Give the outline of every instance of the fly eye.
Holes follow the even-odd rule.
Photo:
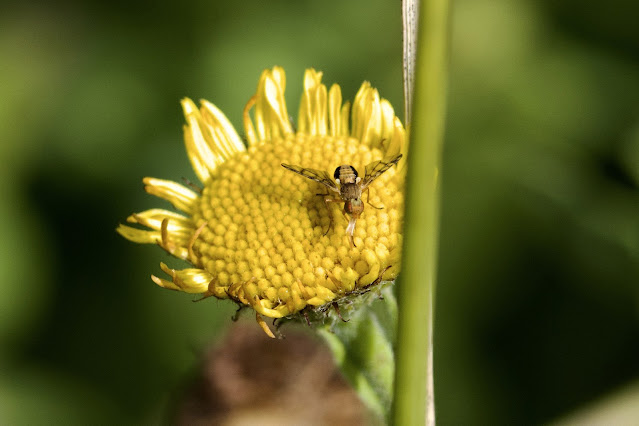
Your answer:
[[[339,175],[340,167],[337,167],[334,172],[334,179],[337,180],[339,179]]]

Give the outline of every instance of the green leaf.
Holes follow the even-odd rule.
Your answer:
[[[391,407],[395,366],[393,349],[395,341],[397,318],[397,305],[391,282],[383,282],[376,288],[365,293],[339,300],[340,313],[334,310],[327,313],[325,324],[317,329],[320,336],[326,341],[343,373],[371,411],[381,419],[388,421]]]

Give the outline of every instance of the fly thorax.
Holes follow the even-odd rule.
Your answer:
[[[344,184],[342,183],[340,187],[340,195],[342,199],[347,200],[355,200],[361,198],[361,190],[360,186],[356,183],[348,183]]]

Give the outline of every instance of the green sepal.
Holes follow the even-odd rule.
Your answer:
[[[392,282],[382,282],[365,292],[356,295],[352,294],[337,301],[339,312],[334,308],[324,312],[322,324],[317,327],[318,334],[326,341],[341,371],[357,392],[362,400],[375,415],[385,423],[389,420],[393,394],[393,386],[395,367],[394,353],[397,319],[397,304],[393,289]],[[314,322],[319,318],[313,318]]]

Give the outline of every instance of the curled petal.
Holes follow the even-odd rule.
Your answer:
[[[203,122],[209,130],[212,137],[211,144],[213,149],[217,150],[218,154],[222,155],[226,160],[238,152],[242,152],[246,149],[241,139],[225,115],[215,106],[206,100],[202,100],[201,114]]]
[[[210,177],[211,174],[224,159],[219,149],[216,149],[216,143],[211,134],[210,129],[204,121],[200,112],[191,99],[185,97],[182,101],[184,114],[187,124],[184,128],[184,134],[187,153],[196,173],[202,182],[206,182]]]
[[[168,219],[168,231],[173,234],[182,235],[190,235],[196,230],[191,220],[179,214],[169,211],[161,209],[150,209],[139,213],[136,213],[128,217],[127,221],[131,223],[137,223],[155,230],[160,230],[162,226],[162,222],[166,219]]]
[[[188,214],[191,214],[193,205],[198,198],[197,194],[191,190],[177,183],[172,181],[147,177],[142,180],[145,185],[145,190],[150,194],[164,199],[168,201],[176,208]]]
[[[381,99],[380,105],[381,107],[381,118],[380,122],[381,126],[381,138],[385,140],[389,139],[393,136],[394,128],[394,123],[395,115],[394,110],[391,104],[385,99]]]
[[[312,135],[326,135],[328,126],[327,119],[327,90],[325,85],[321,84],[322,73],[318,72],[313,69],[306,70],[304,81],[304,88],[298,116],[298,131]]]
[[[165,264],[161,262],[160,266],[163,271],[168,275],[172,277],[172,284],[180,290],[189,293],[203,293],[207,291],[209,284],[213,279],[213,274],[201,269],[191,268],[180,270],[171,269]],[[156,283],[158,282],[154,279]],[[163,286],[165,285],[157,284]]]
[[[288,114],[284,97],[285,87],[286,82],[284,73],[282,68],[274,66],[273,70],[266,70],[262,73],[258,86],[257,92],[254,97],[255,111],[255,125],[257,140],[261,141],[277,139],[293,133]],[[245,128],[252,128],[254,124],[250,123],[250,115],[246,111],[244,116],[245,124]]]
[[[345,122],[342,116],[342,95],[340,86],[334,83],[330,88],[328,97],[329,113],[328,112],[330,135],[336,137],[341,135],[344,128],[348,129],[348,114],[346,114],[346,120]]]
[[[142,244],[146,244],[157,243],[161,240],[161,236],[159,231],[153,231],[143,230],[135,228],[120,224],[116,229],[119,234],[128,240],[137,243]]]

